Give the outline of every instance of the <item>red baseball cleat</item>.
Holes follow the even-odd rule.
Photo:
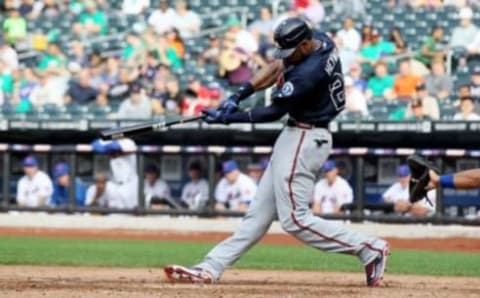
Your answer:
[[[211,273],[205,270],[198,268],[190,268],[178,265],[169,265],[164,268],[164,271],[169,281],[173,282],[182,283],[195,283],[212,284],[215,280],[211,274]]]

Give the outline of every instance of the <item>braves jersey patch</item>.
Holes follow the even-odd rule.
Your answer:
[[[292,83],[292,82],[289,81],[284,83],[281,90],[281,94],[284,96],[288,96],[292,95],[294,91],[294,87]]]

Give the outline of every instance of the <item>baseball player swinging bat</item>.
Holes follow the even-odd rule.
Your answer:
[[[135,125],[123,127],[114,128],[102,131],[101,131],[100,135],[103,140],[114,140],[132,136],[153,131],[155,131],[178,124],[193,122],[204,119],[204,116],[195,116],[197,117],[184,118],[168,122],[155,120]]]
[[[262,238],[274,220],[278,219],[283,229],[288,233],[307,244],[320,250],[339,253],[345,253],[357,256],[365,268],[367,286],[379,286],[384,274],[389,248],[385,240],[356,232],[313,215],[309,207],[317,174],[328,157],[332,146],[332,136],[328,129],[330,123],[345,107],[345,100],[343,74],[338,52],[332,39],[322,32],[314,32],[305,20],[298,18],[288,18],[281,22],[274,31],[274,39],[277,47],[274,52],[275,60],[258,71],[251,80],[243,85],[216,109],[210,109],[202,111],[206,116],[203,120],[209,123],[227,124],[232,123],[256,123],[277,121],[287,114],[290,118],[275,142],[270,162],[261,179],[254,197],[241,224],[234,234],[213,248],[201,262],[189,267],[176,264],[169,265],[164,268],[165,276],[173,282],[212,283],[220,279],[224,271],[234,263]],[[256,92],[273,86],[272,104],[243,111],[237,107],[240,102]]]

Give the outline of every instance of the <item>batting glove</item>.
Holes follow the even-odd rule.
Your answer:
[[[201,111],[204,116],[205,116],[203,120],[208,123],[211,124],[219,123],[224,124],[228,124],[227,119],[227,115],[222,111],[218,109],[205,109]]]
[[[222,102],[218,108],[218,110],[228,115],[235,113],[237,110],[238,112],[238,95],[234,94]]]

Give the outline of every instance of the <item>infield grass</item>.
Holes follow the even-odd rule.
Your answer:
[[[47,265],[92,266],[139,267],[159,267],[173,263],[191,265],[201,260],[214,244],[175,242],[127,240],[95,239],[76,239],[24,237],[0,237],[0,264],[9,265]],[[235,266],[237,268],[299,270],[340,271],[360,272],[364,270],[357,258],[351,256],[321,252],[306,246],[290,246],[258,245],[245,255]],[[431,275],[480,276],[480,254],[452,252],[437,252],[406,250],[393,250],[389,260],[388,273]]]

